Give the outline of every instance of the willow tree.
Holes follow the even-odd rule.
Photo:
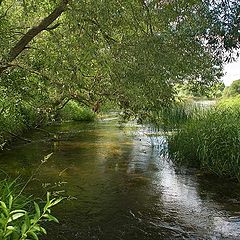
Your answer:
[[[72,98],[91,106],[96,100],[110,99],[116,102],[129,113],[135,114],[155,111],[175,100],[175,84],[188,84],[194,88],[201,89],[211,86],[219,81],[226,51],[231,53],[233,48],[239,48],[239,34],[237,25],[239,20],[239,7],[236,0],[226,1],[189,0],[163,1],[126,0],[118,1],[112,0],[98,1],[88,0],[82,1],[72,0],[50,1],[31,1],[1,0],[0,5],[0,35],[1,39],[0,72],[2,91],[6,91],[19,101],[34,102],[34,106],[39,102],[46,108],[56,109]]]

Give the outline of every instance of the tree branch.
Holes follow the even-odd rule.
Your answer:
[[[39,34],[43,31],[47,29],[57,18],[61,16],[61,14],[65,11],[70,0],[62,0],[60,4],[55,8],[53,12],[41,21],[38,26],[35,26],[28,30],[26,34],[19,40],[13,48],[11,48],[9,53],[6,59],[6,63],[1,66],[0,67],[0,74],[1,74],[9,67],[11,62],[17,58],[24,50],[29,43],[30,42]]]

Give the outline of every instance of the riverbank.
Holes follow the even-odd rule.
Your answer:
[[[17,106],[7,108],[3,108],[0,117],[0,150],[2,150],[7,146],[15,142],[16,141],[31,142],[31,139],[23,137],[24,133],[37,128],[40,132],[43,127],[57,121],[85,121],[90,122],[95,120],[96,114],[89,109],[85,107],[83,107],[78,103],[74,101],[70,101],[60,109],[46,108],[36,108],[27,104],[15,105]]]
[[[240,142],[240,99],[238,96],[237,98],[225,99],[210,107],[206,108],[201,107],[198,109],[194,108],[194,113],[187,115],[190,117],[174,130],[173,134],[168,135],[168,149],[170,157],[177,163],[200,168],[205,172],[227,177],[240,181],[240,154],[239,150]]]

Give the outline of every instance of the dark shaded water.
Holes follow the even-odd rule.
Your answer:
[[[175,169],[170,162],[160,157],[159,150],[164,139],[160,137],[150,137],[148,130],[136,125],[119,126],[116,121],[102,121],[94,124],[67,123],[50,127],[47,129],[55,133],[58,140],[50,141],[46,133],[40,132],[29,133],[27,137],[36,140],[32,143],[21,145],[0,155],[0,168],[12,175],[21,175],[26,178],[36,169],[43,156],[53,152],[54,154],[48,162],[42,166],[40,174],[29,187],[28,192],[43,195],[42,184],[50,188],[55,185],[57,190],[66,190],[64,194],[72,197],[71,201],[66,201],[55,209],[55,214],[60,220],[60,224],[49,224],[47,240],[100,239],[108,240],[115,239],[131,240],[178,239],[240,239],[240,185],[217,178],[208,178],[198,175],[193,171]]]

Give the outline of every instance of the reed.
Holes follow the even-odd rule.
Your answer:
[[[176,163],[182,163],[201,168],[205,170],[221,176],[227,176],[240,179],[240,121],[240,101],[235,99],[235,104],[232,104],[232,101],[227,101],[223,100],[216,105],[216,106],[209,108],[204,111],[201,110],[190,117],[179,128],[175,130],[173,134],[168,134],[168,153],[171,158],[175,160]]]

